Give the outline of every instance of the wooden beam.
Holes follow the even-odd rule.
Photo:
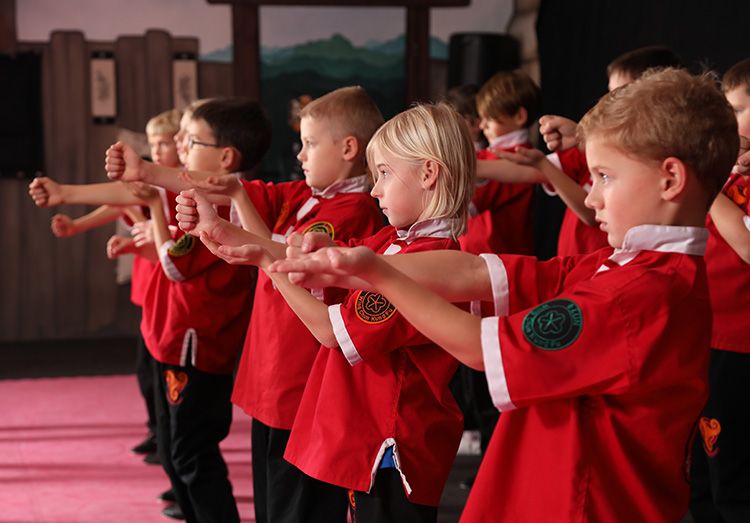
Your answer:
[[[232,4],[233,57],[234,95],[239,96],[245,96],[257,101],[260,100],[260,50],[259,27],[259,5],[243,4]]]
[[[16,0],[0,0],[0,53],[7,54],[15,54],[17,41],[16,18]]]
[[[429,95],[429,7],[407,7],[406,54],[406,87],[407,103],[418,101],[426,101]]]

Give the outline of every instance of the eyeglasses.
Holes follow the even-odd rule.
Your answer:
[[[187,147],[188,149],[192,149],[194,145],[198,145],[208,147],[212,147],[219,148],[223,146],[219,144],[213,144],[205,142],[200,141],[189,135],[188,140]]]

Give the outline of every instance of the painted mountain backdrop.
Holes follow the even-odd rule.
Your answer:
[[[273,133],[272,145],[263,167],[264,173],[279,180],[293,178],[297,166],[295,143],[299,140],[296,132],[289,124],[289,106],[291,101],[302,95],[309,95],[315,98],[339,87],[350,85],[362,85],[377,103],[386,119],[405,108],[405,39],[403,35],[385,42],[369,42],[360,47],[354,46],[344,35],[334,34],[330,38],[306,42],[289,47],[277,48],[262,48],[261,53],[261,90],[262,102],[272,121]],[[230,62],[233,50],[229,47],[203,56],[201,60]],[[436,38],[431,38],[431,55],[435,58],[447,59],[447,44]]]

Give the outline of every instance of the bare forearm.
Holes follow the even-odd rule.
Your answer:
[[[282,243],[271,240],[270,236],[267,238],[236,226],[223,219],[219,218],[219,222],[211,231],[211,236],[220,244],[231,246],[238,246],[248,244],[248,243],[258,245],[267,251],[275,259],[284,258],[286,254],[286,245]]]
[[[596,226],[595,215],[593,210],[586,207],[584,203],[586,197],[586,193],[581,186],[559,169],[547,160],[543,160],[540,164],[541,171],[548,182],[553,186],[556,193],[571,210],[580,220],[588,225],[592,226]]]
[[[486,265],[480,257],[465,252],[446,250],[378,257],[420,285],[431,290],[450,302],[457,302],[479,300],[492,301],[492,290]]]
[[[749,231],[742,220],[745,215],[741,209],[730,200],[724,193],[718,195],[710,210],[710,214],[715,225],[720,235],[738,255],[745,263],[750,263],[750,229]]]
[[[239,190],[232,199],[239,215],[242,226],[245,230],[253,233],[261,237],[269,239],[272,237],[272,232],[260,216],[245,190]]]
[[[517,164],[508,160],[499,159],[497,160],[477,160],[477,178],[494,180],[507,183],[540,183],[546,180],[540,171],[534,167]]]
[[[480,319],[456,307],[432,291],[419,285],[413,280],[396,269],[382,258],[378,258],[376,270],[365,276],[396,308],[402,316],[418,330],[460,361],[473,368],[481,370],[483,365],[480,330]],[[392,258],[403,257],[399,255]]]
[[[290,283],[285,273],[271,273],[270,275],[279,291],[287,302],[290,307],[319,342],[326,347],[337,347],[338,343],[335,337],[328,313],[328,307],[304,289]]]
[[[102,205],[93,211],[74,220],[75,232],[80,233],[93,229],[112,222],[122,215],[123,211],[122,207],[106,205]]]
[[[157,252],[161,249],[162,245],[171,239],[171,235],[166,220],[162,203],[160,198],[156,198],[149,202],[149,206],[151,217],[151,221],[153,229],[154,245]]]
[[[143,162],[140,174],[144,182],[164,188],[171,192],[178,193],[182,191],[192,189],[193,185],[182,179],[178,174],[186,169],[175,167],[169,167],[158,165],[148,162]],[[207,199],[215,204],[222,205],[229,205],[231,199],[226,196],[214,194],[206,194]],[[188,171],[192,178],[196,180],[204,180],[216,174],[207,172]]]
[[[70,185],[66,184],[60,185],[60,190],[63,203],[68,204],[103,205],[138,205],[144,203],[133,195],[127,187],[119,182],[106,183],[79,185]]]

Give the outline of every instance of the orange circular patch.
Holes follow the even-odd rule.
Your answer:
[[[396,308],[381,294],[368,291],[360,291],[356,299],[355,310],[358,318],[368,324],[376,324],[385,322],[393,316],[396,312]]]

